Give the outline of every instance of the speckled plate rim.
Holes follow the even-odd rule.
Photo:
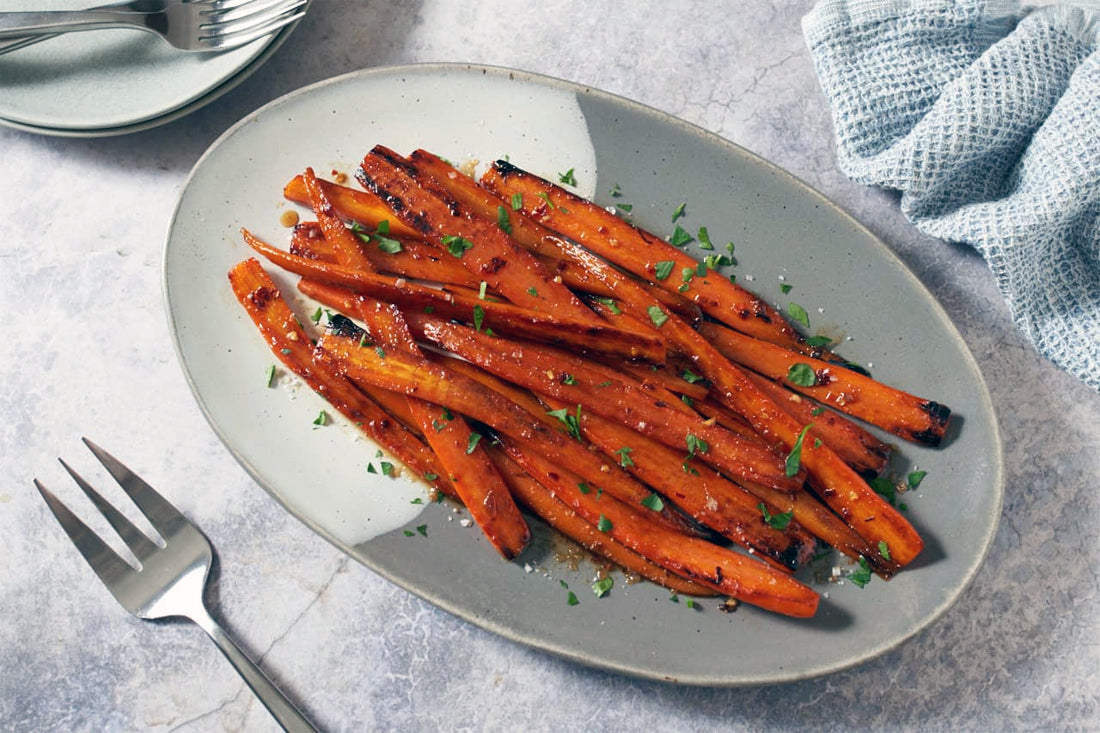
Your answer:
[[[734,670],[719,674],[682,672],[670,675],[658,666],[640,665],[595,656],[568,645],[545,640],[539,633],[519,630],[509,623],[473,611],[467,604],[457,603],[438,588],[423,587],[364,553],[361,546],[348,546],[290,504],[263,479],[263,470],[238,451],[231,436],[222,431],[192,376],[187,356],[181,347],[169,290],[169,251],[172,245],[172,231],[180,214],[179,201],[170,224],[165,256],[164,279],[166,306],[173,342],[186,378],[202,410],[219,438],[246,470],[268,492],[303,523],[372,570],[427,601],[455,615],[503,637],[585,665],[647,679],[702,686],[737,687],[803,680],[855,667],[896,648],[931,626],[955,603],[974,578],[993,544],[1003,503],[1003,457],[1000,436],[989,393],[976,361],[944,310],[922,284],[875,235],[826,198],[794,176],[733,143],[703,129],[636,102],[578,84],[533,73],[492,66],[439,63],[375,68],[338,76],[289,93],[244,118],[212,144],[181,189],[180,202],[206,159],[240,130],[292,100],[350,80],[430,73],[522,77],[522,83],[571,92],[646,118],[656,125],[671,125],[681,134],[718,148],[785,181],[785,185],[800,190],[803,197],[867,241],[890,269],[923,295],[923,303],[936,318],[944,336],[962,354],[967,372],[962,378],[972,393],[974,411],[990,418],[979,427],[989,432],[988,476],[985,486],[992,494],[984,514],[973,518],[979,540],[965,560],[965,567],[931,610],[892,637],[867,641],[859,653],[815,665],[794,665],[789,669],[764,674]]]
[[[256,56],[213,88],[180,106],[157,115],[118,126],[94,128],[75,128],[40,126],[17,121],[0,116],[0,125],[25,132],[54,137],[75,138],[98,138],[119,136],[149,130],[180,119],[210,104],[238,86],[264,65],[294,31],[300,22],[299,20],[279,30]],[[307,11],[314,0],[310,0],[305,7]]]

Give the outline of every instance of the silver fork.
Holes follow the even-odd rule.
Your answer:
[[[82,31],[112,28],[135,28],[159,35],[175,48],[188,51],[209,52],[229,50],[270,34],[303,17],[308,0],[131,0],[123,3],[76,11],[0,12],[0,54],[21,48],[62,32]]]
[[[120,603],[134,615],[147,620],[175,617],[189,618],[208,634],[283,728],[289,731],[316,731],[312,725],[220,627],[204,606],[204,590],[213,556],[213,549],[208,539],[172,505],[143,480],[116,459],[87,439],[81,438],[147,518],[163,540],[163,547],[149,538],[61,459],[62,465],[140,561],[136,569],[107,545],[36,478],[34,483],[52,512],[88,563]]]

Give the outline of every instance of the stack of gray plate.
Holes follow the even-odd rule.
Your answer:
[[[264,63],[293,30],[295,23],[274,34],[236,49],[216,54],[181,53],[153,35],[129,30],[107,30],[66,34],[0,56],[0,124],[42,134],[76,137],[108,136],[143,130],[178,119],[226,93]],[[72,9],[72,0],[14,0],[5,10],[33,10]]]

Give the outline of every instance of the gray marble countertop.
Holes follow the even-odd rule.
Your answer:
[[[78,438],[86,434],[126,459],[203,527],[220,555],[215,612],[325,730],[761,730],[765,729],[894,730],[1096,729],[1100,724],[1100,397],[1043,360],[1016,333],[989,271],[973,252],[919,235],[900,215],[894,195],[853,185],[836,169],[829,116],[801,36],[800,21],[811,1],[560,3],[317,0],[310,15],[267,64],[230,94],[184,119],[141,134],[90,140],[51,138],[1,128],[0,300],[5,345],[0,354],[0,543],[6,563],[0,581],[0,725],[3,730],[274,730],[272,720],[201,631],[187,624],[150,625],[126,615],[77,556],[31,485],[32,476],[63,484],[56,455],[85,459]],[[955,322],[988,381],[1006,447],[1007,497],[991,555],[966,593],[935,625],[886,655],[850,670],[806,682],[747,689],[703,689],[641,681],[587,669],[503,640],[433,607],[358,566],[281,509],[237,464],[200,414],[174,355],[161,294],[161,249],[170,211],[189,170],[212,140],[240,117],[285,92],[330,76],[367,67],[425,61],[464,61],[515,67],[572,80],[634,99],[707,128],[787,168],[865,223],[917,273]]]

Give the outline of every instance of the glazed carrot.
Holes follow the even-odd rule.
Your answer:
[[[383,252],[373,239],[361,249],[370,262],[374,271],[422,280],[457,284],[476,289],[481,282],[459,264],[454,258],[427,244],[413,240],[398,241],[401,250]],[[335,255],[316,222],[305,222],[294,227],[289,250],[291,254],[330,263],[336,263]],[[360,232],[359,236],[368,236]]]
[[[557,268],[571,288],[600,296],[615,297],[615,286],[607,282],[606,276],[599,277],[590,269],[592,263],[573,257],[568,249],[564,248],[561,235],[520,214],[510,200],[506,201],[460,172],[447,162],[425,150],[419,149],[411,154],[406,162],[411,175],[430,178],[448,194],[472,212],[490,220],[507,217],[514,240],[538,256],[560,263]],[[656,288],[650,288],[652,296],[670,309],[690,320],[700,317],[699,308],[675,292],[669,292]]]
[[[731,475],[789,491],[800,490],[801,476],[786,477],[781,461],[759,442],[747,440],[696,416],[690,416],[680,411],[681,401],[656,399],[627,380],[608,378],[606,372],[570,355],[543,346],[510,342],[492,338],[460,325],[416,315],[410,324],[430,341],[477,364],[490,372],[540,393],[552,396],[632,427],[639,432],[677,449],[697,451],[702,460]],[[620,462],[626,464],[630,459],[631,446],[622,446]]]
[[[401,240],[420,239],[419,234],[394,217],[384,202],[368,191],[357,190],[324,180],[319,180],[321,189],[332,204],[335,210],[346,220],[357,222],[373,230],[383,221],[388,222],[389,235]],[[293,178],[284,188],[283,194],[289,200],[308,206],[310,202],[303,176]]]
[[[235,266],[228,274],[235,295],[257,327],[275,356],[289,369],[330,402],[333,407],[359,427],[362,431],[435,489],[452,496],[456,494],[430,449],[370,399],[338,373],[313,362],[311,341],[280,294],[275,284],[255,259],[248,259]]]
[[[530,538],[530,531],[502,478],[484,450],[471,440],[473,432],[461,415],[448,419],[446,410],[414,397],[406,397],[408,407],[423,436],[434,452],[471,517],[497,551],[507,559],[513,559],[522,552]],[[312,169],[306,169],[304,179],[310,201],[326,239],[331,245],[337,261],[345,266],[369,270],[373,267],[356,238],[337,215],[321,189]],[[375,339],[386,347],[405,351],[414,356],[421,354],[400,313],[394,306],[361,297],[354,302],[353,313],[364,322]]]
[[[814,591],[788,575],[766,564],[700,539],[672,532],[651,520],[651,516],[606,495],[599,498],[592,492],[585,493],[580,489],[574,475],[554,460],[519,450],[507,440],[502,444],[508,455],[541,483],[553,486],[554,495],[591,523],[605,531],[615,540],[665,568],[737,600],[790,616],[805,618],[815,614],[819,599]]]
[[[320,361],[345,374],[354,382],[422,398],[484,423],[517,441],[527,450],[553,456],[568,464],[597,490],[616,496],[629,504],[639,505],[653,492],[616,466],[607,462],[580,442],[544,424],[518,405],[471,379],[424,359],[397,352],[378,353],[373,347],[359,347],[360,339],[350,321],[337,319],[335,324],[339,330],[330,329],[318,342],[315,355]],[[682,532],[683,522],[667,512],[654,512],[658,520],[678,532]]]
[[[707,323],[700,327],[700,332],[726,357],[774,380],[782,380],[788,387],[913,442],[934,446],[940,443],[950,418],[950,410],[947,406],[903,392],[851,370],[753,339],[717,324]],[[807,365],[812,373],[814,385],[803,386],[787,379],[791,368],[797,364]]]
[[[561,316],[535,312],[506,303],[466,298],[398,278],[389,277],[361,270],[299,257],[273,247],[244,229],[242,234],[246,244],[273,263],[298,275],[365,294],[412,309],[431,309],[445,317],[474,321],[479,308],[484,318],[483,325],[505,334],[515,334],[536,340],[542,340],[585,351],[592,350],[614,354],[626,358],[661,363],[665,357],[663,343],[651,335],[627,332],[602,323],[580,323]]]
[[[404,168],[401,157],[384,147],[376,146],[362,161],[357,176],[363,186],[385,201],[395,216],[417,231],[419,235],[453,254],[461,264],[517,305],[528,309],[568,316],[580,322],[599,322],[598,318],[538,260],[509,237],[499,224],[476,217],[467,217],[456,202],[442,198],[442,189],[426,188],[426,181],[413,179]]]
[[[493,447],[488,452],[515,496],[527,509],[562,534],[576,542],[591,553],[601,556],[630,572],[667,588],[675,593],[698,596],[712,596],[716,594],[714,590],[678,576],[655,564],[613,539],[606,533],[601,532],[562,502],[556,499],[548,488],[541,485],[521,468],[499,448]]]
[[[518,196],[524,213],[553,230],[570,238],[622,268],[668,291],[677,293],[682,284],[679,277],[660,277],[656,270],[659,262],[671,262],[671,272],[679,273],[685,269],[697,270],[699,263],[687,254],[654,235],[634,226],[604,209],[549,182],[503,161],[496,161],[481,179],[487,188],[502,197]],[[802,348],[802,338],[777,311],[755,295],[715,273],[694,277],[688,291],[690,298],[708,315],[756,337],[792,348]]]
[[[628,445],[634,447],[629,471],[639,479],[655,489],[697,521],[786,570],[795,570],[813,555],[816,540],[794,522],[781,531],[767,524],[759,507],[760,500],[685,453],[664,445],[627,427],[589,412],[580,415],[580,433],[611,456],[619,446]],[[547,404],[558,410],[570,408],[566,403],[546,397]],[[775,507],[768,507],[772,514],[781,514]]]

